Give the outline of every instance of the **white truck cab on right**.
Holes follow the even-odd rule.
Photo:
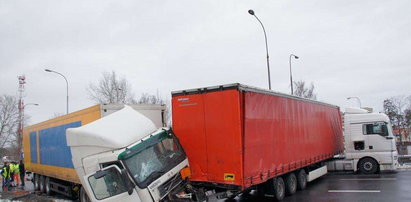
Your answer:
[[[392,131],[392,127],[388,116],[382,113],[370,113],[366,110],[358,108],[347,108],[343,116],[344,143],[345,147],[345,153],[338,159],[328,163],[328,170],[332,171],[343,170],[348,170],[359,171],[365,174],[371,174],[386,170],[396,170],[398,163],[398,155],[396,147],[395,138]]]

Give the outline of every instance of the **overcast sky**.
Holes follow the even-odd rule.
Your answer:
[[[319,100],[338,105],[342,108],[356,105],[355,100],[347,101],[348,96],[357,96],[361,98],[362,105],[372,107],[377,111],[382,110],[382,101],[386,98],[399,95],[411,95],[411,0],[376,1],[342,0],[301,1],[272,0],[268,1],[242,1],[156,0],[138,1],[134,0],[110,1],[101,0],[89,1],[0,0],[0,94],[17,95],[18,83],[17,76],[24,74],[26,79],[25,103],[37,103],[41,106],[26,106],[26,113],[31,116],[31,124],[51,118],[56,113],[64,114],[66,109],[66,83],[59,75],[45,72],[43,68],[49,68],[66,75],[69,81],[70,111],[80,110],[94,104],[87,96],[86,86],[100,78],[103,71],[115,71],[131,83],[135,94],[139,97],[143,92],[154,93],[158,90],[163,98],[170,99],[170,91],[236,82],[268,89],[264,36],[260,23],[246,11],[252,8],[264,24],[268,37],[272,84],[272,90],[290,94],[289,69],[288,59],[291,53],[300,56],[300,60],[293,60],[293,79],[314,82]]]

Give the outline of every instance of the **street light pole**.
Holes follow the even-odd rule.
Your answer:
[[[28,105],[33,105],[38,106],[40,104],[34,103],[26,103],[28,104],[24,104],[24,107]]]
[[[292,75],[291,60],[293,56],[295,59],[299,59],[299,57],[293,54],[290,54],[289,60],[290,72],[290,76],[291,90],[291,95],[293,95],[293,84]]]
[[[24,127],[24,123],[25,111],[24,111],[26,106],[29,105],[39,106],[39,104],[35,103],[26,103],[28,104],[24,104],[23,107],[21,121],[22,119],[22,130]]]
[[[264,33],[265,40],[265,44],[267,57],[266,56],[267,62],[268,76],[269,90],[271,90],[271,85],[270,72],[269,61],[268,46],[267,37],[265,29],[263,24],[255,14],[255,13],[252,9],[248,10],[248,12],[249,14],[254,16],[258,21],[261,25]]]
[[[66,83],[66,95],[67,95],[66,97],[67,101],[66,99],[67,103],[66,101],[67,104],[66,109],[67,107],[66,111],[66,114],[70,113],[69,112],[69,103],[68,88],[68,82],[65,76],[62,74],[53,70],[47,69],[45,69],[46,72],[50,72],[55,73],[60,75],[65,79]]]
[[[349,100],[353,98],[354,98],[358,101],[360,109],[361,107],[361,101],[359,97],[348,97],[347,100]]]

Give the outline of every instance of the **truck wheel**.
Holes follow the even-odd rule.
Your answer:
[[[39,178],[39,188],[40,192],[46,193],[44,192],[46,192],[45,187],[45,176],[41,175]]]
[[[297,186],[298,190],[304,190],[306,188],[307,184],[307,175],[304,169],[300,169],[302,170],[298,171],[297,178]]]
[[[285,195],[285,185],[284,181],[282,177],[277,177],[277,178],[273,180],[274,196],[277,201],[280,201],[284,199]]]
[[[377,172],[378,170],[378,164],[374,159],[370,158],[363,158],[365,159],[361,159],[359,163],[358,162],[360,172],[364,174],[373,174]]]
[[[292,195],[296,192],[297,186],[297,179],[294,173],[290,173],[286,178],[285,182],[286,188],[286,192],[288,195]]]
[[[45,182],[45,192],[47,195],[51,195],[52,191],[51,192],[50,178],[48,177],[46,177]]]
[[[80,197],[79,195],[80,202],[90,202],[90,200],[84,188],[82,187],[81,186],[80,193]]]
[[[37,191],[40,189],[39,179],[39,175],[38,174],[34,174],[34,179],[33,177],[34,181],[34,190]]]

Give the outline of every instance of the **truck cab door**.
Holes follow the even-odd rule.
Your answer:
[[[394,149],[392,147],[393,137],[389,135],[387,123],[383,122],[374,122],[376,123],[372,123],[364,124],[363,126],[364,134],[367,135],[367,140],[368,144],[366,144],[366,149],[370,152],[390,152]]]
[[[135,189],[128,186],[128,183],[124,177],[122,177],[120,169],[115,165],[111,165],[91,174],[84,177],[84,187],[87,191],[89,197],[91,201],[98,202],[134,202],[139,202],[141,201]]]

